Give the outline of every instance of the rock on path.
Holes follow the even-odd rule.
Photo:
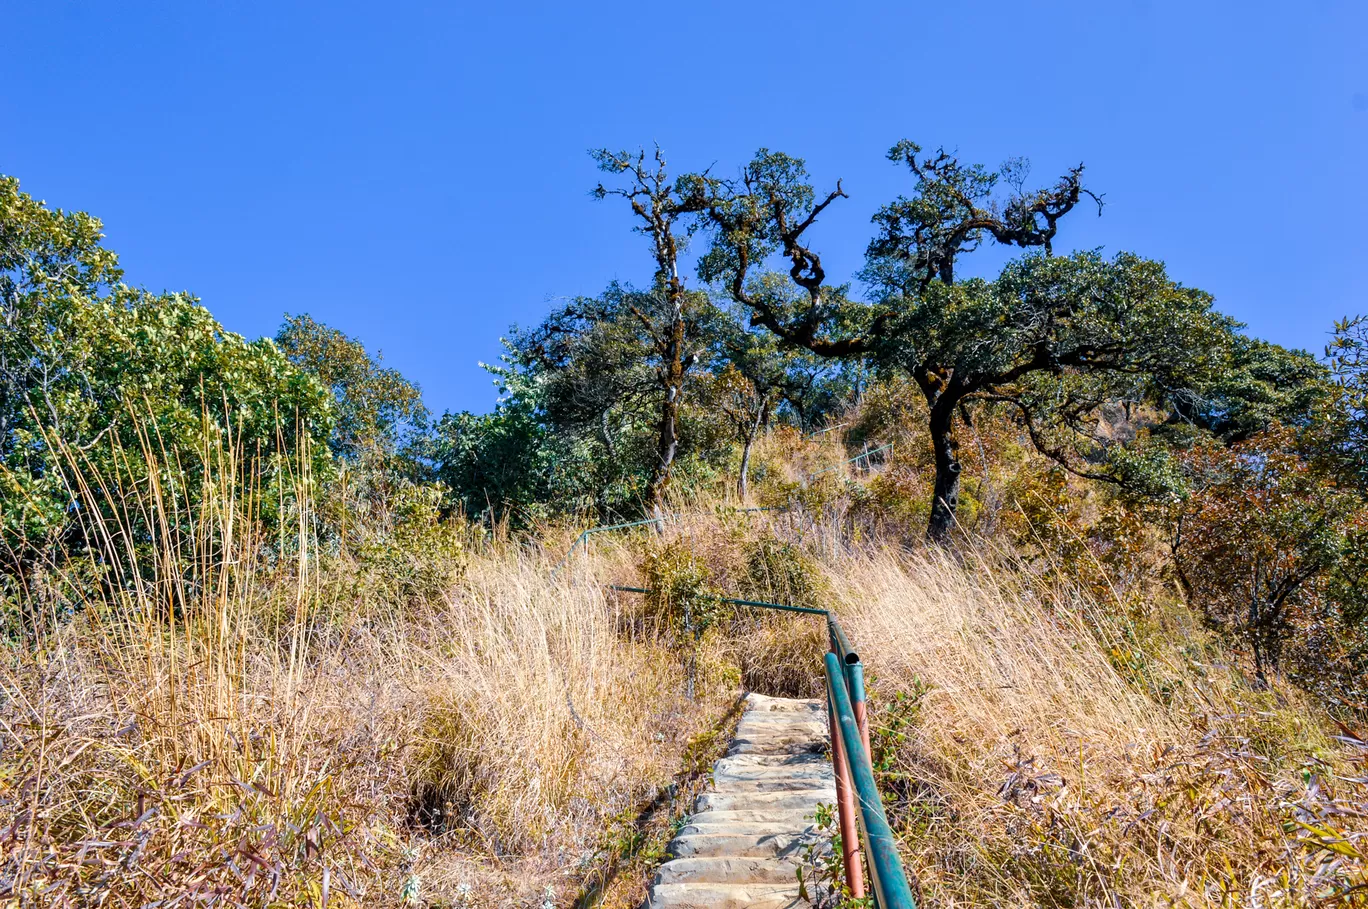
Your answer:
[[[800,896],[797,871],[809,844],[829,849],[829,840],[812,825],[818,802],[835,804],[835,783],[831,764],[826,755],[829,734],[824,703],[818,699],[786,699],[750,694],[730,750],[714,764],[712,786],[698,799],[694,813],[669,846],[670,860],[659,867],[645,905],[646,909],[798,909],[812,905]]]

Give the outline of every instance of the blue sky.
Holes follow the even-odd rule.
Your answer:
[[[421,385],[433,409],[491,407],[494,393],[476,361],[494,359],[509,322],[535,323],[556,297],[596,292],[614,278],[640,282],[650,276],[648,253],[620,207],[588,197],[596,177],[586,149],[660,143],[677,169],[736,168],[762,145],[805,157],[820,185],[841,177],[851,197],[824,219],[817,234],[831,275],[857,270],[873,210],[909,185],[882,155],[902,136],[991,164],[1026,155],[1041,182],[1080,161],[1108,204],[1101,218],[1078,212],[1064,225],[1056,248],[1126,249],[1166,261],[1174,278],[1215,293],[1220,307],[1266,338],[1319,351],[1333,317],[1368,310],[1368,4],[1360,2],[1246,3],[1093,2],[592,4],[224,3],[7,3],[0,46],[0,167],[49,204],[98,214],[132,281],[154,290],[192,290],[234,332],[271,335],[285,312],[305,312],[361,338]]]

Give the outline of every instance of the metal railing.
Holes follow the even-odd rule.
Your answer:
[[[827,702],[833,767],[836,784],[838,827],[840,832],[846,885],[854,899],[867,896],[865,870],[866,866],[875,905],[881,909],[917,909],[910,883],[897,852],[896,842],[886,816],[873,773],[863,666],[834,613],[829,610],[717,596],[717,601],[731,605],[824,616],[828,627],[829,650],[824,657]],[[651,594],[651,589],[608,584],[610,590],[627,593]]]
[[[867,450],[856,456],[834,465],[815,472],[806,476],[804,481],[809,481],[814,478],[839,469],[848,464],[855,464],[861,461],[869,459],[873,455],[886,451],[892,451],[893,447],[893,443],[889,443],[873,449]]]

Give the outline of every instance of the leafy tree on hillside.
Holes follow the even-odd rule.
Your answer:
[[[780,390],[782,401],[781,412],[801,431],[806,433],[835,425],[838,418],[859,402],[870,379],[870,372],[863,358],[844,360],[819,357],[803,349],[781,351],[789,355],[789,363]]]
[[[1326,608],[1337,605],[1333,596],[1327,601],[1322,583],[1339,569],[1355,527],[1362,523],[1364,502],[1357,496],[1327,480],[1304,449],[1305,439],[1294,428],[1276,426],[1234,445],[1202,444],[1184,453],[1181,460],[1188,488],[1175,516],[1174,561],[1189,597],[1213,625],[1234,630],[1250,645],[1259,679],[1279,664],[1284,644],[1296,629],[1303,640],[1315,636],[1314,625],[1325,620]]]
[[[1368,495],[1368,316],[1351,317],[1336,321],[1334,335],[1325,352],[1338,390],[1328,420],[1333,428],[1332,456],[1340,474]]]
[[[697,175],[698,193],[712,200],[706,215],[715,240],[699,266],[704,279],[722,282],[752,318],[787,343],[832,358],[873,357],[882,367],[903,370],[915,380],[928,405],[928,428],[934,452],[935,480],[928,535],[943,540],[953,527],[961,474],[956,428],[976,402],[993,402],[1013,409],[1037,447],[1078,473],[1107,478],[1097,464],[1104,444],[1088,431],[1097,405],[1115,396],[1164,395],[1205,380],[1223,365],[1235,324],[1212,312],[1210,296],[1170,281],[1161,265],[1126,253],[1107,260],[1095,253],[1052,255],[1059,222],[1085,198],[1101,201],[1082,185],[1082,166],[1069,170],[1053,187],[1027,191],[1025,164],[1014,160],[996,171],[964,164],[943,150],[925,158],[915,143],[899,142],[888,157],[907,166],[915,179],[912,193],[879,209],[863,277],[873,290],[869,302],[851,300],[848,285],[832,285],[806,235],[829,205],[847,196],[839,183],[819,201],[800,159],[762,149],[734,181]],[[959,257],[988,240],[1038,251],[1008,265],[997,280],[956,279]],[[774,255],[788,260],[790,282],[782,288],[752,279],[752,272]]]
[[[205,450],[227,440],[254,458],[271,485],[280,455],[326,437],[332,421],[325,389],[296,368],[268,340],[250,341],[224,330],[194,298],[182,294],[154,295],[123,285],[115,254],[101,246],[101,222],[85,214],[54,211],[20,191],[18,181],[0,177],[0,424],[0,570],[22,574],[57,547],[80,549],[84,516],[116,508],[121,483],[142,483],[155,468],[165,494],[194,505]],[[121,526],[135,536],[140,532],[134,515]],[[72,472],[77,469],[90,484],[83,494]],[[146,449],[154,452],[156,465],[141,458]],[[327,457],[321,443],[314,455]]]
[[[432,448],[437,477],[451,492],[453,501],[464,515],[492,526],[501,523],[523,528],[542,516],[544,506],[552,496],[550,477],[554,468],[555,444],[527,401],[513,398],[503,402],[490,414],[445,413],[434,428]]]
[[[740,501],[745,502],[749,494],[750,461],[754,443],[769,426],[778,396],[775,388],[758,386],[733,364],[727,363],[718,371],[711,374],[712,378],[703,394],[705,405],[713,405],[726,420],[735,440],[741,445],[741,455],[737,478],[736,491]]]
[[[361,342],[315,320],[307,314],[287,317],[275,338],[276,344],[293,364],[314,376],[333,393],[335,418],[329,444],[334,454],[346,460],[358,461],[369,455],[389,456],[399,451],[424,424],[429,414],[423,403],[420,390],[395,369],[382,367],[380,355],[372,357]]]
[[[697,309],[706,298],[687,291],[679,260],[688,239],[690,222],[704,207],[707,201],[696,193],[696,182],[686,179],[671,181],[662,152],[657,148],[649,162],[644,150],[637,153],[600,149],[591,153],[602,172],[625,179],[623,185],[610,187],[600,183],[593,192],[597,198],[620,197],[626,200],[638,225],[633,229],[649,237],[655,269],[652,286],[645,296],[628,304],[651,348],[653,373],[659,390],[656,450],[648,494],[652,509],[660,514],[678,450],[680,409],[683,402],[688,372],[697,362],[696,340],[690,329],[690,311]]]
[[[686,291],[678,300],[679,309],[657,290],[640,290],[614,283],[598,296],[576,298],[556,308],[535,328],[514,331],[509,341],[514,367],[528,377],[520,384],[525,393],[534,387],[540,414],[554,434],[601,452],[591,460],[597,510],[603,515],[639,505],[644,490],[648,505],[656,505],[657,483],[660,479],[662,414],[669,409],[672,439],[667,457],[672,470],[680,454],[683,408],[700,376],[699,366],[705,357],[717,313],[705,294]],[[673,374],[669,351],[660,345],[654,327],[677,317],[682,321],[681,336],[690,342],[678,365],[682,372],[672,405],[662,378]]]
[[[1327,369],[1307,352],[1289,349],[1233,331],[1228,343],[1227,354],[1223,367],[1207,375],[1204,381],[1199,375],[1188,387],[1168,389],[1164,403],[1170,408],[1170,422],[1190,424],[1202,428],[1228,443],[1242,441],[1278,422],[1294,425],[1307,425],[1330,392]],[[1231,322],[1232,330],[1243,327]]]

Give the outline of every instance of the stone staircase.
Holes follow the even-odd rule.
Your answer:
[[[833,769],[826,754],[830,737],[823,700],[784,699],[749,694],[735,737],[725,757],[715,762],[711,787],[697,801],[694,813],[669,846],[671,858],[658,869],[645,906],[649,909],[795,909],[814,905],[800,894],[797,870],[809,845],[830,850],[829,840],[812,825],[818,802],[836,803]],[[807,897],[817,898],[811,881],[807,883]]]

